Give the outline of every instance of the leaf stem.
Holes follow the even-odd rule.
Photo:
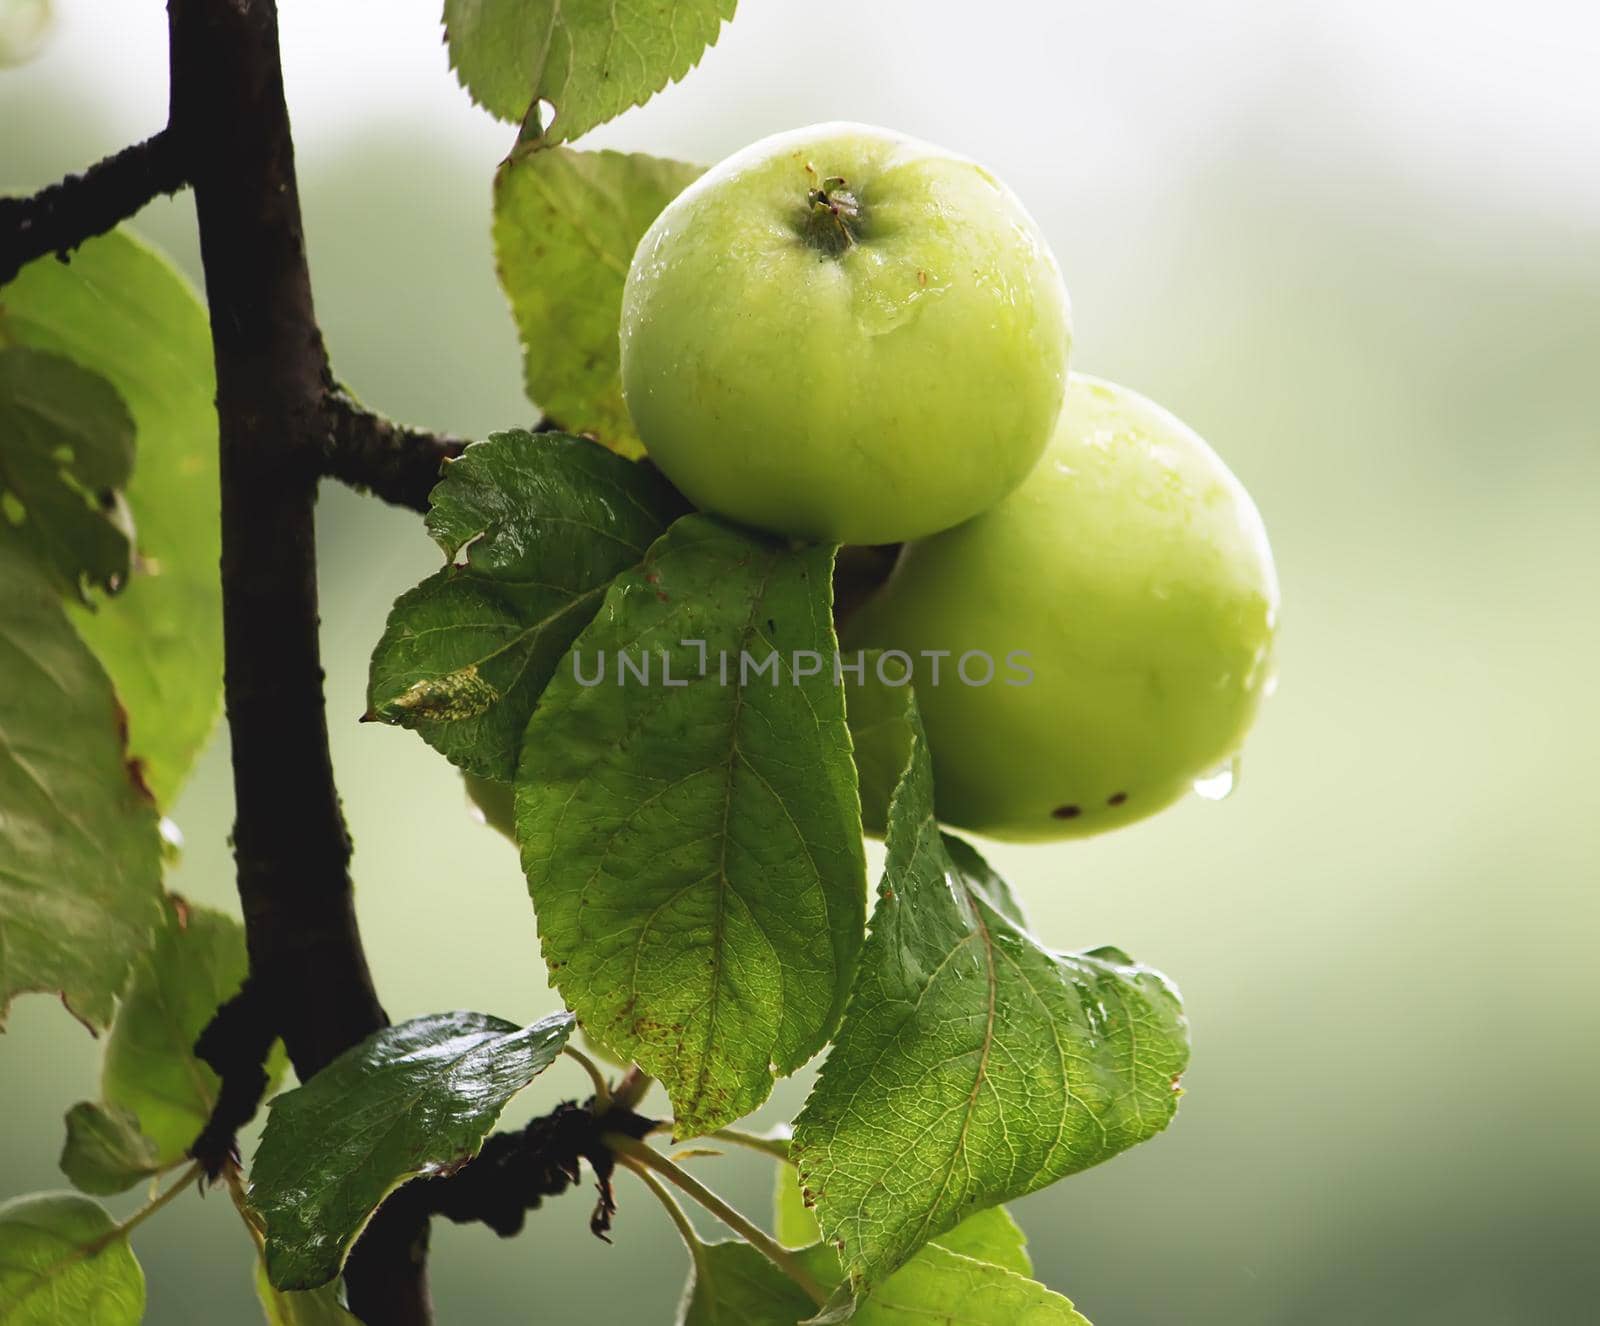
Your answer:
[[[618,1156],[619,1162],[649,1188],[665,1209],[687,1247],[693,1260],[698,1264],[705,1244],[689,1219],[687,1214],[668,1188],[644,1165],[626,1156]]]
[[[630,1137],[618,1134],[605,1134],[602,1142],[620,1158],[628,1158],[654,1171],[682,1190],[765,1256],[820,1306],[826,1302],[828,1295],[791,1252],[692,1175],[652,1148]]]
[[[594,1088],[594,1113],[602,1114],[611,1108],[612,1101],[611,1089],[602,1071],[592,1059],[581,1051],[570,1045],[563,1045],[562,1052],[581,1066],[590,1078]]]
[[[168,1188],[124,1220],[86,1246],[84,1255],[92,1257],[113,1243],[126,1238],[136,1228],[171,1202],[180,1194],[195,1183],[202,1173],[201,1166],[192,1163],[182,1176]]]
[[[714,1131],[710,1136],[768,1155],[789,1163],[793,1163],[789,1153],[790,1140],[786,1137],[756,1134],[735,1128],[722,1128]]]
[[[613,1095],[615,1102],[620,1108],[634,1110],[648,1092],[654,1080],[636,1065],[631,1065],[619,1080]]]

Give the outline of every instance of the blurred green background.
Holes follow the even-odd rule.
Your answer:
[[[1078,366],[1151,393],[1206,434],[1255,494],[1272,534],[1284,585],[1281,685],[1247,750],[1238,792],[1084,844],[996,851],[1048,940],[1065,948],[1113,942],[1173,974],[1186,993],[1196,1052],[1176,1126],[1152,1144],[1017,1204],[1041,1274],[1101,1326],[1590,1323],[1600,1300],[1600,1061],[1600,701],[1600,93],[1591,68],[1600,18],[1575,4],[1133,3],[744,2],[741,16],[689,81],[592,136],[594,142],[711,161],[765,132],[832,117],[882,122],[977,155],[1021,193],[1055,244],[1075,300]],[[340,375],[392,416],[471,435],[531,418],[488,243],[489,176],[511,133],[471,107],[448,73],[433,0],[283,0],[285,56],[318,308]],[[380,991],[395,1018],[459,1006],[525,1019],[553,1009],[513,849],[468,819],[456,775],[409,733],[360,725],[367,655],[392,600],[438,561],[416,517],[330,488],[321,504],[325,646],[335,757],[355,841],[361,917]],[[685,1266],[670,1226],[640,1190],[624,1188],[613,1248],[588,1236],[583,1193],[538,1212],[517,1241],[440,1224],[433,1272],[442,1323],[670,1322]],[[0,74],[0,178],[34,187],[159,127],[165,117],[164,16],[158,0],[58,0],[56,33],[38,61]],[[94,1092],[98,1049],[52,1000],[23,999],[0,1046],[0,1196],[64,1184],[54,1165],[65,1107]],[[184,1202],[136,1236],[158,1326],[256,1322],[246,1242],[222,1197]],[[235,911],[225,838],[232,810],[221,732],[175,811],[188,845],[173,887]],[[697,1164],[741,1203],[765,1212],[770,1167],[740,1155]],[[188,202],[157,205],[138,224],[199,276]],[[559,1065],[512,1107],[519,1119],[585,1086]],[[808,1082],[782,1083],[765,1117],[792,1114]]]

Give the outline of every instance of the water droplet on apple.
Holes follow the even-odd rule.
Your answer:
[[[1236,754],[1225,764],[1216,770],[1195,780],[1193,784],[1193,791],[1201,798],[1210,801],[1222,801],[1232,794],[1238,782],[1240,763],[1240,757]]]

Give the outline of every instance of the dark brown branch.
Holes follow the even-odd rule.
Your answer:
[[[491,1135],[475,1158],[453,1174],[412,1184],[405,1190],[427,1209],[458,1223],[482,1222],[503,1238],[521,1232],[527,1211],[538,1209],[545,1198],[559,1196],[581,1180],[580,1161],[587,1161],[596,1178],[598,1197],[590,1222],[596,1237],[606,1238],[615,1208],[610,1182],[616,1161],[601,1139],[609,1132],[643,1139],[657,1123],[622,1106],[594,1114],[592,1100],[581,1106],[569,1100],[519,1130]]]
[[[209,1182],[217,1180],[229,1163],[239,1164],[237,1133],[253,1117],[270,1082],[264,1065],[278,1036],[276,1007],[264,983],[248,977],[240,991],[219,1008],[194,1045],[194,1054],[213,1069],[220,1079],[219,1095],[204,1128],[190,1148],[190,1156],[199,1161]]]
[[[188,183],[184,158],[170,126],[143,142],[128,147],[85,170],[26,198],[0,198],[0,286],[12,280],[26,263],[51,252],[65,260],[70,251],[88,239],[105,232],[136,213],[158,195],[174,193]]]
[[[441,436],[401,426],[364,409],[345,392],[335,390],[326,397],[329,431],[323,472],[357,489],[370,492],[388,502],[423,512],[428,510],[428,496],[439,479],[443,463],[459,455],[467,443],[463,439]]]
[[[388,1022],[371,982],[356,922],[348,865],[350,850],[331,765],[322,688],[313,511],[326,437],[325,393],[331,377],[313,309],[272,0],[169,0],[172,128],[191,167],[213,339],[220,444],[226,709],[232,741],[237,881],[246,927],[252,980],[275,1010],[277,1029],[302,1080]],[[372,1222],[346,1268],[351,1309],[365,1322],[387,1326],[423,1326],[432,1319],[425,1270],[427,1216],[393,1203]]]

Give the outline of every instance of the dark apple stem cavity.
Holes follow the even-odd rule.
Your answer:
[[[820,186],[808,190],[804,233],[808,242],[826,254],[837,257],[855,244],[861,217],[861,206],[855,194],[849,190],[847,180],[840,176],[831,176],[822,180]]]

